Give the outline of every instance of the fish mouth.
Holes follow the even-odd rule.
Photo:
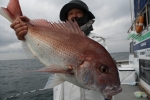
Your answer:
[[[111,100],[113,95],[115,95],[121,92],[122,90],[123,89],[119,86],[112,86],[114,87],[107,86],[103,91],[104,97]]]

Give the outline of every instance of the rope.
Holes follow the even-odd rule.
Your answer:
[[[45,90],[47,89],[35,89],[37,90],[28,91],[30,92],[25,92],[11,96],[7,98],[2,99],[5,100],[6,100],[16,97],[27,94],[39,91]]]

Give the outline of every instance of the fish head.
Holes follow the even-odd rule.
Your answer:
[[[103,52],[100,56],[98,55],[93,56],[89,57],[86,57],[86,58],[78,68],[76,75],[77,80],[80,85],[83,85],[81,86],[88,89],[92,89],[97,91],[105,97],[105,98],[109,99],[114,95],[118,94],[122,90],[120,86],[120,81],[117,67],[114,61],[108,52]]]

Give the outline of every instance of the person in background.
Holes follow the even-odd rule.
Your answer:
[[[85,34],[88,37],[100,43],[100,41],[102,45],[105,46],[105,42],[104,38],[101,37],[96,35],[96,34],[90,32],[93,30],[93,26],[92,25],[94,22],[95,16],[90,12],[88,7],[83,1],[79,0],[73,0],[63,6],[60,12],[60,20],[65,22],[66,20],[70,20],[74,21],[75,20],[81,29]],[[104,100],[103,96],[98,92],[96,91],[84,89],[77,86],[73,84],[68,82],[65,82],[59,85],[54,87],[53,90],[53,99],[56,100]],[[17,17],[15,21],[9,26],[14,29],[19,40],[25,40],[24,36],[27,34],[28,28],[25,22],[27,22],[31,20],[25,16],[19,16],[21,17]],[[50,79],[49,81],[48,79],[47,85],[46,83],[45,89],[49,88]]]

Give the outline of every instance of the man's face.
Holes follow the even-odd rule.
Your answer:
[[[73,18],[80,17],[84,17],[84,14],[82,10],[74,8],[75,9],[71,9],[68,13],[68,20],[72,20]]]

